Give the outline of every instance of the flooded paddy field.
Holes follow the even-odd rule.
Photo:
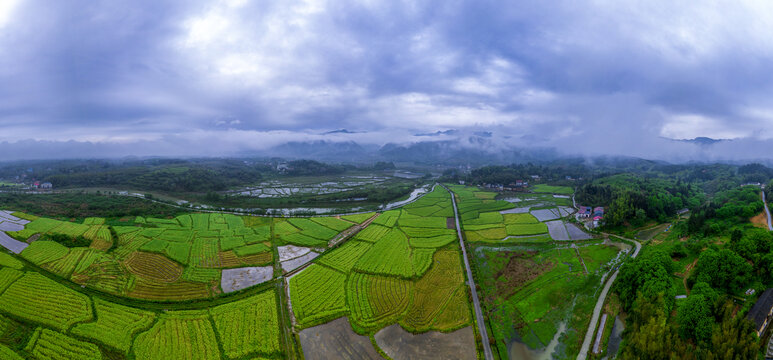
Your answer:
[[[349,191],[369,185],[380,185],[393,178],[389,176],[367,175],[354,175],[326,178],[319,182],[308,182],[308,179],[292,179],[272,180],[259,183],[255,185],[229,191],[229,194],[262,198],[278,198],[299,195],[323,195]]]

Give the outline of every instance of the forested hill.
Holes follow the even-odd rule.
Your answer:
[[[174,192],[201,192],[220,191],[235,186],[257,183],[267,176],[311,176],[339,174],[351,169],[351,166],[328,164],[310,160],[300,160],[284,162],[280,159],[275,159],[259,161],[235,159],[150,159],[148,160],[124,161],[92,160],[40,161],[8,163],[0,165],[0,178],[11,179],[21,175],[43,182],[51,182],[55,188],[102,187],[124,186],[139,190]]]
[[[667,177],[659,178],[646,178],[631,174],[621,174],[601,179],[584,185],[576,189],[576,200],[582,204],[592,206],[609,206],[605,222],[610,225],[619,225],[626,221],[630,221],[634,224],[642,224],[650,219],[662,222],[684,208],[694,208],[700,205],[704,199],[704,195],[699,186],[676,179]]]

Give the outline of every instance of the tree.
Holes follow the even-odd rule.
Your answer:
[[[673,262],[667,252],[661,249],[648,248],[636,259],[626,264],[621,268],[619,277],[614,286],[626,311],[630,311],[636,299],[641,296],[647,298],[651,298],[660,295],[664,297],[664,311],[669,312],[673,306],[674,300],[674,291],[670,274],[673,272]]]
[[[753,324],[743,316],[733,316],[734,310],[732,303],[727,302],[722,309],[722,321],[714,332],[711,337],[711,354],[705,358],[712,358],[711,355],[716,359],[753,359],[757,357],[759,346]]]
[[[768,283],[773,282],[773,252],[772,252],[760,257],[759,261],[757,265],[757,270],[758,274],[762,277],[763,282]]]
[[[744,236],[750,240],[754,243],[754,251],[762,254],[767,253],[773,249],[773,235],[765,229],[753,228],[745,230]]]
[[[609,207],[609,211],[606,217],[608,224],[614,226],[621,225],[627,219],[631,218],[635,213],[635,209],[632,204],[630,194],[626,192],[616,198]]]
[[[747,263],[745,259],[730,249],[724,249],[717,251],[710,248],[700,254],[697,265],[697,281],[702,281],[706,282],[715,288],[722,289],[731,293],[739,291],[750,279],[752,269],[751,265]]]
[[[736,243],[742,238],[743,234],[743,232],[739,229],[734,229],[731,235],[731,244],[735,244]]]
[[[707,303],[712,306],[718,301],[719,295],[708,283],[704,282],[698,282],[692,287],[691,291],[690,296],[696,295],[700,295],[704,297]]]
[[[712,332],[713,319],[708,301],[702,294],[691,294],[679,308],[677,316],[677,322],[679,325],[679,332],[682,337],[686,339],[694,339],[700,342],[705,342],[710,339]]]
[[[620,353],[620,358],[625,360],[630,359],[670,359],[675,358],[682,359],[691,354],[686,344],[680,340],[668,320],[668,313],[664,309],[666,305],[663,297],[664,296],[648,297],[640,296],[636,301],[637,305],[633,307],[631,315],[632,321],[632,331],[627,335]]]

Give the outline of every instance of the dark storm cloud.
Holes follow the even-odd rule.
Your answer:
[[[554,146],[574,152],[578,142],[600,144],[582,152],[669,157],[673,143],[663,139],[703,136],[734,138],[749,137],[758,142],[773,138],[773,107],[768,100],[773,70],[773,41],[770,37],[773,9],[765,2],[721,2],[686,4],[657,1],[615,3],[466,1],[207,1],[157,2],[0,0],[0,140],[6,149],[25,139],[90,142],[98,145],[77,147],[78,151],[93,152],[101,146],[130,154],[142,143],[143,153],[207,155],[266,148],[285,140],[318,140],[328,130],[346,128],[359,134],[330,134],[330,139],[374,143],[416,141],[412,134],[459,128],[461,134],[490,130],[495,146]],[[749,149],[736,143],[722,149],[726,156],[747,156]],[[686,156],[707,157],[711,155],[679,144],[677,151]],[[218,144],[209,148],[192,145],[200,141]]]

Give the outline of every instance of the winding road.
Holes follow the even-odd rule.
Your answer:
[[[454,210],[457,232],[461,249],[462,249],[464,262],[466,269],[468,281],[468,285],[470,288],[475,311],[477,325],[481,338],[481,342],[483,346],[484,354],[486,360],[493,360],[493,354],[490,346],[483,316],[473,277],[461,231],[460,222],[454,193],[448,188],[445,185],[441,184],[451,195]]]
[[[585,360],[591,344],[595,330],[597,326],[602,308],[609,291],[619,272],[619,266],[607,281],[594,308],[591,320],[579,353],[577,359],[580,360]],[[635,258],[638,254],[641,248],[641,244],[635,240],[619,237],[632,242],[635,244],[635,249],[631,257]],[[602,233],[606,236],[611,236],[607,233]]]

